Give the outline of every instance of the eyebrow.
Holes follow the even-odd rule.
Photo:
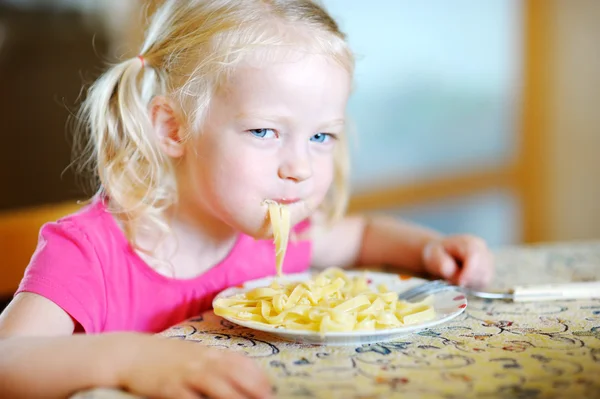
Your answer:
[[[245,113],[243,112],[236,115],[235,116],[236,119],[258,119],[270,122],[278,122],[285,121],[283,122],[289,121],[290,118],[285,116],[280,116],[264,114],[254,113]],[[326,127],[332,126],[345,125],[347,121],[343,118],[337,118],[332,120],[321,123],[320,126],[328,126]]]
[[[346,124],[346,120],[343,118],[338,118],[327,122],[323,125],[331,126],[344,125]]]
[[[259,119],[267,121],[277,122],[288,120],[289,118],[284,116],[284,117],[280,116],[264,114],[254,113],[243,113],[243,112],[236,115],[235,116],[236,119]]]

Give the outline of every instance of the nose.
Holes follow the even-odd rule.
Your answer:
[[[281,179],[290,180],[296,182],[301,182],[311,177],[313,172],[309,150],[304,146],[300,145],[283,154],[283,158],[278,171],[278,174]]]

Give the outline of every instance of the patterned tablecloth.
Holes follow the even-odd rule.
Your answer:
[[[339,347],[292,344],[262,333],[239,327],[208,313],[168,329],[163,335],[176,339],[184,339],[245,353],[259,361],[272,379],[278,398],[421,398],[600,398],[600,299],[523,303],[470,299],[466,312],[450,322],[403,337],[395,341],[368,345]],[[535,283],[600,280],[600,243],[579,243],[548,246],[507,248],[496,252],[497,276],[496,289],[524,283]],[[125,399],[133,396],[110,390],[94,390],[76,395],[73,399]]]

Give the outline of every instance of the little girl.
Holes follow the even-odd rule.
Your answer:
[[[310,0],[167,0],[154,15],[139,56],[113,66],[90,88],[80,119],[89,132],[87,165],[92,165],[99,180],[99,192],[82,211],[41,227],[39,243],[15,297],[0,319],[0,397],[65,397],[78,390],[98,386],[118,387],[146,397],[188,399],[203,395],[213,398],[269,398],[270,383],[253,361],[240,355],[150,335],[209,309],[216,293],[248,280],[275,274],[275,255],[265,200],[289,205],[293,230],[283,268],[284,273],[302,272],[310,268],[378,264],[387,264],[415,272],[427,272],[462,285],[484,285],[492,276],[492,258],[482,239],[469,236],[447,236],[388,218],[342,217],[348,194],[345,110],[352,85],[353,56],[335,22],[320,5]]]

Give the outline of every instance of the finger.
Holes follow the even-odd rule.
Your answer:
[[[449,279],[457,273],[458,268],[454,259],[445,251],[443,246],[437,242],[427,246],[424,251],[425,268],[429,273],[440,276],[446,279]]]
[[[213,374],[209,379],[207,375],[199,375],[193,382],[193,387],[205,397],[212,399],[247,399],[248,397],[237,389],[228,379],[226,374],[215,375]],[[197,399],[198,395],[194,398]]]
[[[486,279],[488,274],[489,262],[487,254],[488,250],[484,242],[479,238],[467,236],[459,236],[445,241],[442,243],[447,252],[458,261],[461,266],[458,272],[453,278],[456,284],[463,286],[467,285],[471,286],[480,284]]]
[[[239,391],[242,392],[250,398],[258,398],[262,399],[271,397],[271,384],[263,370],[251,359],[246,357],[244,357],[235,363],[237,366],[235,373],[229,374],[232,384],[234,384]]]
[[[479,267],[480,257],[478,253],[467,255],[467,256],[458,272],[456,276],[455,275],[456,284],[460,286],[472,286],[478,281],[479,277],[477,271],[482,269]]]
[[[485,243],[480,239],[476,237],[466,236],[453,236],[441,241],[441,244],[446,251],[459,262],[465,262],[469,256],[474,253],[480,252],[482,248],[485,248]]]
[[[468,277],[472,282],[470,284],[478,288],[483,288],[487,286],[491,283],[494,273],[494,260],[492,254],[485,244],[484,242],[483,245],[479,246],[478,257],[477,263],[473,263],[472,268]]]
[[[201,397],[192,390],[182,385],[171,385],[163,384],[160,388],[154,389],[149,393],[148,397],[159,399],[198,399]]]
[[[494,274],[494,263],[492,255],[488,250],[486,253],[482,254],[482,258],[480,263],[479,263],[477,272],[472,275],[473,280],[472,284],[479,288],[484,288],[488,286],[491,282]]]
[[[210,380],[210,387],[207,383],[205,373],[198,374],[194,379],[195,387],[201,392],[205,394],[211,399],[230,398],[234,399],[241,398],[271,398],[271,387],[264,373],[253,360],[245,356],[225,351],[220,350],[209,353],[213,360],[210,369],[213,376]]]

